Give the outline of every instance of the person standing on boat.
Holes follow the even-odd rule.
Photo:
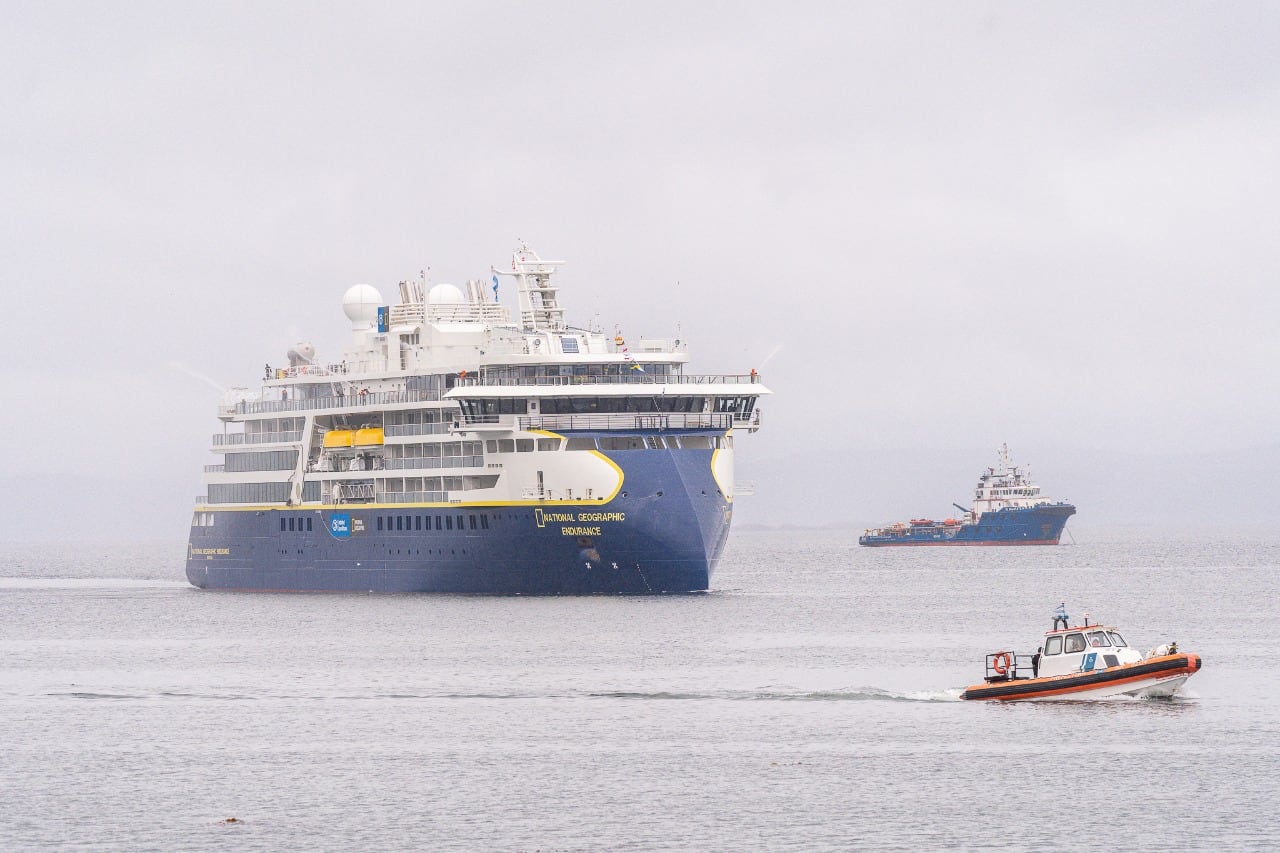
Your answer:
[[[1033,672],[1033,678],[1038,678],[1038,669],[1043,651],[1043,647],[1038,647],[1037,652],[1032,656],[1031,660]]]
[[[1058,630],[1059,623],[1061,623],[1061,629],[1065,631],[1068,627],[1068,616],[1065,607],[1065,602],[1064,600],[1055,611],[1053,625],[1053,630]]]

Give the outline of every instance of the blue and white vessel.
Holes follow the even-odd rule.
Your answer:
[[[754,370],[742,375],[699,375],[686,372],[687,344],[679,339],[639,338],[567,325],[554,274],[562,262],[546,260],[521,243],[508,269],[491,268],[492,279],[469,281],[464,287],[415,281],[400,282],[398,304],[389,304],[368,284],[355,285],[343,297],[353,339],[340,362],[324,363],[309,343],[290,349],[287,366],[267,366],[260,390],[231,390],[218,407],[223,427],[210,446],[222,461],[205,467],[205,495],[197,497],[186,564],[187,577],[196,587],[243,590],[327,590],[504,594],[655,593],[705,591],[728,538],[734,502],[733,439],[760,427],[759,397],[769,393]],[[497,299],[500,275],[514,281],[519,313],[516,319]]]
[[[1000,447],[998,467],[989,468],[979,477],[972,508],[955,505],[964,514],[959,518],[948,518],[942,521],[923,518],[867,530],[859,538],[859,544],[869,546],[988,545],[1057,545],[1069,517],[1077,511],[1072,504],[1047,498],[1040,494],[1040,487],[1032,482],[1029,472],[1011,464],[1007,444]]]

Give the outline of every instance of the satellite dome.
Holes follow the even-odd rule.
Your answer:
[[[459,304],[465,301],[464,295],[460,289],[454,285],[446,283],[442,283],[436,285],[431,288],[428,294],[428,302],[431,304]]]
[[[368,284],[361,283],[355,285],[346,291],[343,298],[343,308],[346,315],[351,321],[355,329],[370,325],[377,320],[377,309],[385,304],[381,295],[377,289]]]

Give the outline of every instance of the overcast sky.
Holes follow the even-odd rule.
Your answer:
[[[212,432],[218,385],[251,385],[299,339],[336,358],[348,332],[340,297],[353,282],[371,282],[386,294],[427,266],[435,283],[483,276],[523,238],[545,256],[566,259],[561,292],[572,322],[690,340],[695,372],[760,370],[775,394],[765,405],[765,430],[738,445],[740,473],[768,476],[760,491],[802,496],[811,478],[843,483],[831,493],[873,508],[857,459],[953,458],[955,467],[911,484],[932,507],[962,496],[1002,440],[1036,467],[1051,494],[1079,459],[1106,452],[1165,459],[1204,453],[1252,453],[1274,465],[1280,419],[1277,200],[1280,196],[1280,5],[1260,3],[402,3],[346,4],[8,3],[0,33],[0,269],[7,306],[1,339],[9,383],[3,417],[17,453],[4,476],[8,535],[59,535],[45,508],[85,496],[123,533],[182,538]],[[1256,499],[1276,497],[1275,477],[1253,477]],[[805,518],[836,521],[846,509],[837,503]]]

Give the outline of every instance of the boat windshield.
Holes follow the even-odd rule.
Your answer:
[[[1092,647],[1109,647],[1111,644],[1108,639],[1105,631],[1096,631],[1089,634],[1089,642]]]
[[[1062,652],[1062,636],[1052,636],[1046,639],[1044,655],[1056,655]]]
[[[1123,647],[1127,645],[1122,636],[1112,630],[1109,635],[1114,644],[1119,647]]]
[[[1065,641],[1065,653],[1081,652],[1085,650],[1086,646],[1084,635],[1081,633],[1066,634]]]

